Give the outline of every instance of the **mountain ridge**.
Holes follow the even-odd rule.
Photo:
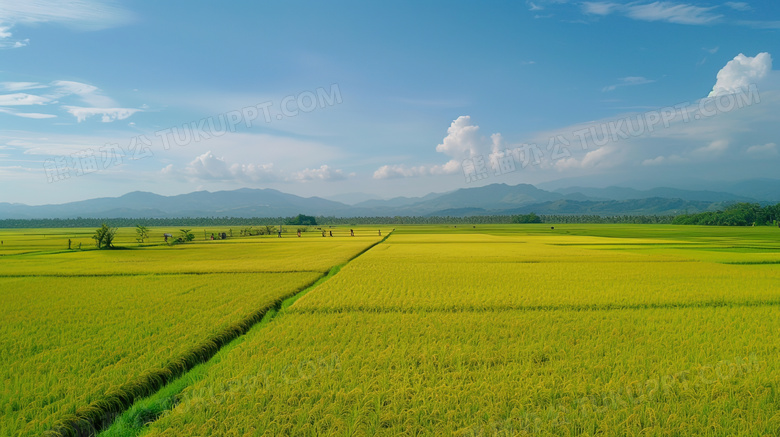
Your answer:
[[[780,187],[780,180],[762,181],[769,189],[757,191],[764,199],[731,192],[708,190],[687,190],[669,187],[659,187],[647,190],[613,186],[604,188],[582,187],[576,186],[547,191],[530,184],[509,185],[501,183],[459,189],[442,193],[432,193],[419,197],[398,197],[386,200],[370,199],[351,205],[315,196],[303,197],[270,188],[242,188],[234,190],[200,191],[169,196],[143,191],[133,191],[117,197],[103,197],[66,203],[31,206],[17,203],[0,203],[0,219],[91,218],[112,218],[116,217],[139,218],[210,217],[274,217],[293,216],[301,213],[309,215],[346,217],[369,216],[410,216],[512,214],[534,212],[541,214],[599,214],[606,215],[629,214],[675,214],[713,210],[734,202],[771,203],[773,199],[780,199],[780,192],[773,191],[774,186]],[[751,185],[750,181],[734,184],[744,193]]]

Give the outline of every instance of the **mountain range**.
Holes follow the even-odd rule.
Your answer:
[[[132,192],[119,197],[98,198],[61,204],[31,206],[22,204],[0,203],[0,219],[82,218],[111,218],[238,217],[285,217],[299,214],[346,217],[357,216],[460,216],[473,215],[534,213],[541,214],[595,214],[599,215],[634,214],[675,214],[716,210],[735,202],[773,203],[780,201],[780,180],[764,179],[717,184],[718,190],[689,190],[665,187],[644,190],[622,187],[593,188],[589,187],[568,187],[549,191],[527,184],[512,185],[494,184],[471,188],[464,188],[445,193],[432,193],[422,197],[400,197],[384,200],[362,196],[368,199],[351,205],[318,197],[303,197],[271,189],[242,189],[215,192],[201,191],[172,196],[164,196],[147,192]]]

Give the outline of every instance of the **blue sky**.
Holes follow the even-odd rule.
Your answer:
[[[780,52],[780,6],[775,2],[618,2],[549,0],[500,2],[233,2],[136,1],[123,3],[89,0],[69,2],[3,0],[0,11],[0,202],[55,203],[141,191],[169,194],[244,187],[273,188],[309,197],[361,192],[380,197],[421,195],[492,183],[625,184],[675,185],[692,180],[729,180],[776,176],[779,162],[780,75],[771,63]]]

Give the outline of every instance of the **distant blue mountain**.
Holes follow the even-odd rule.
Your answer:
[[[213,217],[287,217],[299,214],[346,217],[357,216],[396,216],[509,214],[535,212],[539,214],[674,214],[717,209],[734,202],[780,202],[780,180],[755,180],[712,185],[720,190],[687,190],[664,187],[643,190],[621,187],[594,188],[573,187],[547,191],[528,184],[511,185],[497,184],[461,189],[446,193],[434,193],[421,197],[402,197],[386,200],[371,199],[352,205],[316,197],[306,198],[271,189],[242,189],[215,192],[201,191],[172,196],[164,196],[146,192],[132,192],[119,197],[98,198],[55,205],[30,206],[21,204],[0,203],[0,219],[65,218],[108,218],[119,217],[134,218]]]

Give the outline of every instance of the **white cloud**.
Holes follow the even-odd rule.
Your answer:
[[[265,182],[278,180],[279,178],[273,168],[273,164],[240,164],[236,163],[231,165],[226,162],[224,158],[218,158],[210,150],[191,161],[181,173],[183,176],[192,181],[202,180],[221,181],[258,182]],[[176,175],[177,173],[173,166],[169,165],[162,169],[162,174]]]
[[[702,157],[709,157],[721,155],[723,153],[728,149],[729,145],[729,140],[720,139],[711,142],[706,146],[695,149],[691,154]]]
[[[9,31],[11,27],[7,26],[0,26],[0,49],[14,48],[18,48],[26,46],[30,40],[20,40],[14,41],[9,39],[14,35]]]
[[[127,108],[90,108],[71,106],[63,106],[68,112],[76,117],[79,123],[86,120],[86,119],[96,115],[101,115],[101,122],[106,123],[125,119],[142,110],[139,109]]]
[[[619,147],[615,144],[609,144],[588,152],[580,159],[573,157],[564,158],[555,161],[553,165],[556,169],[561,170],[576,168],[586,169],[591,168],[607,168],[622,164],[625,160],[625,150]]]
[[[46,88],[49,86],[34,82],[0,82],[0,90],[8,92],[22,91],[34,89]]]
[[[489,157],[490,151],[512,149],[517,172],[501,176],[507,180],[530,182],[561,177],[563,171],[567,177],[592,176],[659,179],[664,178],[708,178],[715,174],[725,178],[774,177],[780,157],[780,151],[777,147],[777,115],[780,111],[780,79],[778,72],[769,70],[760,85],[760,99],[753,90],[745,94],[700,99],[685,106],[677,105],[649,110],[643,113],[627,113],[608,118],[537,133],[523,142],[538,148],[535,153],[524,145],[507,145],[499,133],[486,139],[468,117],[460,117],[452,123],[443,142],[436,149],[452,158],[446,167],[454,173],[458,172],[463,158],[481,155],[491,172]],[[409,178],[446,173],[442,166],[412,165],[384,165],[373,173],[374,179]],[[757,62],[733,62],[749,66],[738,74],[719,75],[719,86],[732,87],[742,83],[741,77],[759,77],[755,64],[771,69],[768,54]],[[624,80],[628,83],[641,83],[642,78]],[[558,150],[555,144],[566,146]]]
[[[461,116],[452,122],[442,143],[436,146],[436,151],[452,157],[467,158],[481,153],[481,145],[484,144],[484,139],[480,137],[479,130],[479,126],[471,124],[470,116]]]
[[[230,171],[229,165],[223,159],[215,157],[210,151],[197,157],[187,166],[186,171],[190,175],[200,179],[233,179],[233,175]]]
[[[323,181],[336,181],[343,180],[348,177],[343,170],[333,168],[327,165],[322,165],[318,168],[307,168],[303,170],[290,173],[288,178],[271,163],[263,164],[248,164],[230,163],[223,157],[217,157],[211,151],[207,151],[187,164],[185,168],[179,171],[171,163],[162,169],[161,173],[168,175],[183,177],[192,182],[203,181],[218,181],[244,183],[295,181],[300,182]]]
[[[530,12],[531,11],[537,11],[545,9],[541,6],[529,1],[528,4]]]
[[[747,154],[758,158],[777,156],[778,154],[778,148],[776,143],[767,143],[763,145],[756,145],[752,146],[747,149]]]
[[[655,2],[645,5],[627,5],[627,15],[631,18],[646,21],[666,21],[671,23],[684,24],[707,24],[718,20],[723,16],[711,14],[714,7],[701,7],[684,4],[676,4],[669,2]]]
[[[107,108],[116,107],[117,103],[112,99],[101,94],[99,88],[92,85],[78,82],[57,80],[52,82],[52,86],[56,88],[53,97],[58,98],[74,95],[78,96],[83,102],[92,107],[101,108]]]
[[[373,179],[385,179],[415,177],[431,175],[453,174],[460,170],[460,163],[465,159],[495,151],[501,150],[506,147],[500,133],[492,134],[489,139],[484,137],[480,132],[479,126],[472,124],[470,116],[461,116],[453,120],[442,143],[436,146],[436,151],[444,154],[453,159],[441,165],[422,165],[418,166],[396,165],[383,165],[373,173]]]
[[[0,89],[10,91],[16,91],[42,89],[47,89],[47,93],[40,95],[19,92],[10,94],[0,95],[0,106],[43,105],[58,103],[60,99],[72,96],[76,96],[90,107],[74,106],[61,106],[77,118],[79,123],[92,116],[100,115],[102,123],[125,119],[142,110],[133,108],[120,108],[115,101],[101,94],[98,87],[80,82],[57,80],[48,85],[40,84],[36,82],[0,82]],[[7,109],[1,112],[22,117],[42,119],[56,117],[53,115],[34,113],[21,113]]]
[[[657,1],[652,3],[640,4],[635,2],[626,4],[622,4],[610,2],[586,2],[582,4],[582,9],[585,14],[605,16],[614,13],[620,13],[631,19],[650,22],[659,21],[680,24],[700,25],[713,23],[721,19],[722,15],[711,13],[716,7],[705,7],[662,1]]]
[[[723,4],[735,10],[740,11],[748,11],[752,10],[752,8],[748,3],[744,2],[726,2]]]
[[[55,0],[4,0],[0,5],[0,23],[21,24],[48,23],[46,22],[57,23],[83,30],[97,30],[110,28],[130,22],[134,18],[132,12],[117,6],[112,2],[96,0],[70,0],[66,2]]]
[[[125,9],[115,6],[112,2],[100,0],[70,0],[66,2],[55,0],[3,0],[0,4],[0,49],[19,48],[27,46],[30,42],[27,38],[14,41],[10,39],[13,35],[10,31],[13,26],[20,24],[56,23],[81,30],[99,30],[113,27],[130,22],[133,18],[133,14]]]
[[[0,106],[9,106],[32,105],[42,105],[52,102],[51,98],[24,93],[14,93],[10,94],[0,95]]]
[[[24,113],[9,109],[5,108],[0,108],[0,112],[20,117],[26,118],[37,119],[54,118],[58,117],[56,115],[40,113]]]
[[[586,14],[597,15],[609,15],[621,6],[620,4],[608,2],[585,2],[582,4],[583,10]]]
[[[293,179],[304,182],[311,181],[334,181],[343,180],[347,177],[342,170],[330,168],[328,165],[323,165],[316,169],[311,169],[307,168],[294,174]]]
[[[425,176],[429,174],[428,170],[425,166],[409,167],[402,165],[383,165],[373,173],[373,179],[389,179],[413,177]]]
[[[68,95],[72,94],[83,95],[95,92],[98,88],[91,85],[78,82],[70,81],[57,80],[52,82],[52,85],[58,88],[58,91],[63,95]]]
[[[732,94],[748,88],[749,86],[766,77],[772,68],[772,59],[769,53],[763,52],[753,57],[748,57],[741,53],[732,60],[727,63],[717,74],[717,81],[708,97],[713,97],[728,94]]]
[[[618,78],[619,83],[604,87],[601,91],[606,92],[612,91],[620,87],[629,86],[633,86],[647,84],[656,82],[654,80],[648,79],[644,77],[629,76],[631,77]]]
[[[677,155],[673,155],[665,156],[659,156],[653,159],[647,159],[642,162],[641,165],[646,166],[652,166],[666,164],[677,164],[687,162],[688,160]]]

